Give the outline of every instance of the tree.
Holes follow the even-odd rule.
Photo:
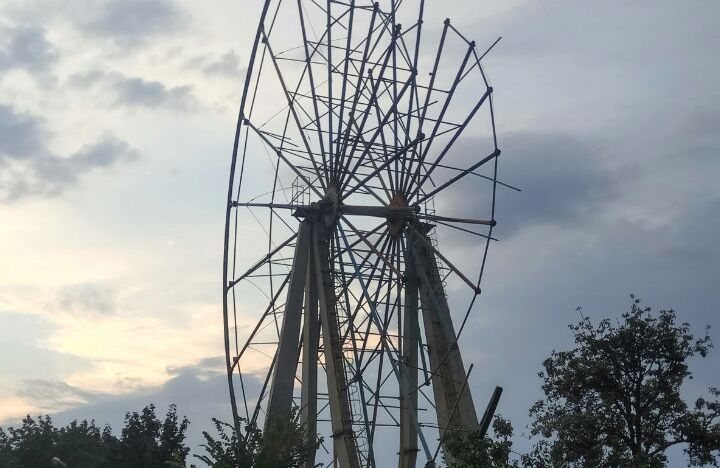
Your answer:
[[[206,442],[203,446],[207,455],[194,455],[199,459],[206,463],[213,468],[233,468],[242,467],[267,468],[282,468],[302,466],[305,462],[309,451],[318,447],[323,440],[314,435],[308,435],[299,421],[299,415],[297,409],[293,408],[286,424],[272,426],[265,434],[256,425],[241,418],[235,426],[214,418],[213,421],[218,435],[217,439],[206,431],[202,432]]]
[[[513,428],[510,422],[497,415],[492,422],[493,437],[483,436],[480,431],[466,432],[456,432],[446,437],[444,446],[446,453],[445,461],[448,468],[470,468],[474,467],[495,468],[518,468],[518,463],[510,459],[512,444]]]
[[[56,431],[49,416],[39,417],[37,421],[28,416],[22,420],[22,425],[18,428],[10,427],[6,443],[8,455],[8,466],[50,468],[56,436]]]
[[[103,468],[111,466],[111,461],[108,455],[118,442],[113,438],[104,437],[111,429],[107,426],[101,430],[93,421],[89,422],[85,421],[80,422],[74,421],[67,426],[56,431],[55,440],[52,455],[66,463],[68,467],[75,467],[80,466],[90,468]]]
[[[0,428],[0,468],[55,468],[52,459],[56,458],[69,467],[96,468],[135,468],[184,467],[189,449],[183,445],[188,423],[187,419],[178,420],[175,406],[171,405],[163,423],[156,418],[154,405],[149,405],[139,413],[127,413],[121,438],[115,436],[108,425],[101,429],[92,421],[74,421],[64,427],[56,428],[49,416],[42,416],[35,420],[29,416],[25,418],[19,428],[9,427],[7,433]]]
[[[707,327],[704,338],[695,339],[687,323],[678,324],[674,310],[662,310],[654,314],[649,307],[642,307],[639,300],[632,297],[631,307],[617,323],[607,319],[594,326],[586,316],[570,327],[574,335],[576,347],[570,351],[554,352],[543,363],[544,371],[539,374],[543,381],[542,389],[546,398],[535,403],[529,413],[534,420],[530,427],[532,436],[543,436],[531,453],[523,457],[523,464],[532,467],[663,467],[667,464],[666,449],[683,443],[690,467],[711,464],[718,467],[720,443],[720,391],[710,388],[711,401],[699,397],[690,408],[681,396],[681,385],[692,377],[687,361],[696,356],[705,357],[712,346]]]
[[[149,404],[141,412],[126,413],[125,424],[119,440],[117,466],[125,468],[153,468],[170,462],[183,467],[190,448],[184,446],[185,433],[189,424],[188,418],[184,418],[179,423],[175,404],[170,406],[164,422],[159,421],[155,413],[155,405]]]

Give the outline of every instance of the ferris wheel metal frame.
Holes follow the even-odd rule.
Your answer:
[[[434,465],[448,435],[458,431],[486,431],[499,395],[497,391],[483,417],[479,421],[468,381],[472,366],[465,368],[458,341],[476,304],[494,226],[497,186],[513,187],[498,181],[498,150],[492,92],[481,62],[500,39],[481,52],[447,19],[429,34],[438,44],[430,54],[423,53],[425,1],[393,0],[372,3],[360,0],[264,0],[244,79],[230,169],[224,240],[223,279],[224,343],[232,414],[235,422],[245,419],[268,428],[285,423],[294,406],[307,433],[326,433],[327,444],[307,455],[309,468],[321,457],[343,468],[378,466],[379,432],[391,429],[400,468]],[[457,151],[459,139],[471,127],[471,151]],[[439,237],[453,240],[453,254],[441,251]],[[473,127],[481,113],[486,117],[483,126]],[[479,186],[485,195],[471,197]],[[454,307],[463,298],[468,307]]]

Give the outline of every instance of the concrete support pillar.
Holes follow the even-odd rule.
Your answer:
[[[292,402],[295,376],[297,369],[297,361],[303,303],[312,233],[312,225],[304,220],[300,225],[288,287],[285,307],[270,389],[265,424],[266,431],[274,424],[284,425],[289,418]]]
[[[340,468],[359,468],[359,463],[355,437],[352,425],[352,415],[344,366],[333,279],[329,263],[329,245],[328,236],[323,225],[317,222],[315,226],[313,238],[313,254],[315,265],[318,290],[319,308],[329,400],[333,441],[335,458]]]
[[[302,361],[302,378],[301,401],[300,422],[309,437],[313,437],[317,432],[317,374],[319,339],[318,293],[317,286],[317,277],[314,258],[311,254],[310,262],[308,260],[305,293],[305,310],[303,326]],[[304,468],[315,468],[315,449],[308,453]]]
[[[422,240],[416,239],[411,245],[413,256],[416,260],[423,319],[427,345],[438,424],[442,433],[445,429],[474,430],[479,428],[478,420],[470,390],[466,385],[463,391],[466,374],[461,355],[455,340],[455,333],[436,258],[433,253]],[[424,236],[428,246],[430,241],[425,234],[417,234]]]
[[[409,249],[405,253],[405,275],[403,321],[402,361],[399,366],[400,414],[400,446],[398,468],[415,468],[418,449],[417,417],[418,411],[418,362],[419,340],[418,301],[419,285],[415,261]]]

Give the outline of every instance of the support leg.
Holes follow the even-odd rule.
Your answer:
[[[271,383],[265,425],[266,431],[274,425],[285,425],[289,416],[292,403],[295,375],[297,368],[297,359],[303,304],[303,296],[306,280],[309,253],[311,245],[312,227],[309,222],[304,221],[300,225],[288,289],[279,342],[276,354],[276,361]]]
[[[334,452],[340,468],[360,468],[354,434],[352,427],[352,415],[351,411],[341,346],[334,288],[329,263],[329,241],[322,227],[316,222],[313,238],[313,251],[318,289],[319,311],[323,339],[324,353],[334,446]]]
[[[455,334],[442,282],[435,257],[426,244],[418,239],[412,243],[413,256],[417,261],[420,296],[431,372],[438,424],[441,429],[477,430],[479,426],[476,412],[469,387],[462,390],[466,376],[462,358],[455,339]]]
[[[418,437],[416,423],[417,419],[418,395],[418,356],[419,344],[418,293],[419,285],[416,269],[415,260],[409,250],[405,252],[405,286],[404,295],[402,361],[399,367],[400,385],[400,435],[399,468],[415,468],[418,449]]]
[[[308,263],[305,293],[305,312],[303,328],[302,361],[302,381],[300,422],[308,437],[314,437],[317,432],[317,372],[319,339],[317,275],[316,275],[314,256]],[[306,457],[305,468],[315,468],[315,448]]]

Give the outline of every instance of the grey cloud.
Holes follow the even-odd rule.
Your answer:
[[[65,312],[84,314],[112,314],[116,311],[115,291],[107,285],[95,284],[80,284],[66,287],[59,294],[57,304]]]
[[[106,73],[98,70],[81,74],[73,75],[69,80],[70,84],[80,88],[86,88],[96,86],[112,95],[111,105],[129,107],[134,107],[188,109],[194,108],[197,103],[192,93],[192,87],[187,85],[171,87],[157,81],[146,80],[138,77],[129,77],[117,72]]]
[[[137,152],[126,143],[110,135],[105,135],[93,143],[84,145],[76,152],[68,156],[60,156],[52,153],[46,143],[51,133],[45,129],[44,122],[35,116],[24,114],[7,105],[0,105],[0,169],[0,201],[8,202],[34,196],[53,196],[61,193],[66,189],[77,184],[81,176],[97,168],[107,168],[121,162],[131,161],[137,158]]]
[[[41,379],[28,379],[21,382],[17,395],[28,403],[45,411],[60,411],[87,403],[94,397],[93,393],[72,386],[62,381]]]
[[[238,54],[236,54],[234,50],[230,50],[215,61],[210,63],[202,69],[207,73],[212,74],[218,74],[237,77],[243,72],[240,65],[240,58]]]
[[[106,79],[108,73],[98,70],[93,70],[87,72],[72,74],[68,79],[68,84],[77,88],[84,89],[94,86],[100,83]]]
[[[689,58],[708,57],[714,52],[707,44],[720,41],[720,32],[714,23],[720,11],[718,3],[695,0],[680,3],[668,1],[655,2],[650,9],[644,2],[615,0],[594,4],[569,0],[555,0],[546,3],[525,2],[520,6],[492,18],[492,29],[506,32],[502,45],[502,54],[571,54],[574,59],[605,63],[609,61],[620,63],[624,66],[642,66],[652,65],[651,72],[664,61],[670,64],[687,63]],[[486,30],[489,22],[483,18],[483,25]]]
[[[616,196],[616,185],[622,179],[600,167],[597,162],[598,156],[603,150],[594,144],[568,134],[514,132],[503,135],[504,146],[500,164],[500,174],[507,174],[523,192],[500,189],[497,202],[498,234],[504,237],[510,236],[522,227],[526,228],[535,224],[570,224],[580,222],[586,217],[590,217]]]
[[[191,375],[203,379],[207,379],[219,373],[225,372],[226,368],[225,358],[221,355],[216,357],[210,357],[202,359],[196,364],[191,366],[175,367],[169,367],[166,369],[168,373],[173,376],[186,375]]]
[[[0,37],[4,35],[4,40],[0,49],[0,71],[15,69],[24,69],[33,73],[46,73],[57,60],[59,55],[52,44],[46,39],[44,29],[25,26],[9,27],[0,29]]]
[[[11,158],[16,159],[28,157],[45,151],[43,142],[47,134],[42,122],[39,118],[17,112],[13,107],[4,104],[0,104],[0,165],[5,158]]]
[[[183,24],[184,14],[172,0],[110,0],[101,2],[93,7],[80,23],[84,31],[95,35],[108,37],[122,45],[137,45],[158,34],[176,30]]]
[[[73,163],[76,169],[84,170],[98,167],[101,168],[110,166],[122,159],[133,159],[137,156],[127,143],[110,136],[104,136],[96,142],[92,144],[84,144],[72,157]]]
[[[127,78],[116,81],[115,88],[117,95],[115,104],[133,107],[133,106],[156,107],[164,106],[178,108],[186,108],[192,105],[193,99],[190,86],[182,86],[169,88],[157,81],[149,81],[139,78]]]
[[[622,178],[601,167],[597,162],[604,149],[600,143],[584,140],[576,136],[554,132],[515,132],[502,134],[503,147],[499,162],[498,180],[510,183],[523,191],[519,192],[501,186],[497,187],[496,217],[498,224],[494,233],[503,238],[509,238],[521,229],[540,224],[561,224],[568,225],[579,222],[601,209],[617,195],[616,188]],[[489,215],[488,198],[490,194],[487,182],[471,180],[473,176],[466,176],[464,183],[456,185],[447,195],[438,197],[444,207],[460,206],[464,210],[453,214],[484,219]],[[459,143],[456,151],[462,160],[471,161],[470,155],[476,155],[478,144],[471,137]],[[470,205],[467,200],[475,200]]]
[[[185,25],[187,16],[174,0],[75,0],[71,2],[59,0],[37,0],[33,2],[20,2],[8,5],[4,10],[5,15],[15,19],[16,21],[32,23],[39,21],[48,22],[57,19],[63,20],[86,35],[94,38],[105,39],[122,48],[139,46],[158,36],[177,32]]]
[[[194,57],[187,62],[186,67],[190,69],[199,69],[204,73],[210,75],[217,75],[235,78],[239,78],[246,70],[241,65],[241,60],[239,55],[234,50],[230,50],[220,56],[215,56],[205,55]]]

